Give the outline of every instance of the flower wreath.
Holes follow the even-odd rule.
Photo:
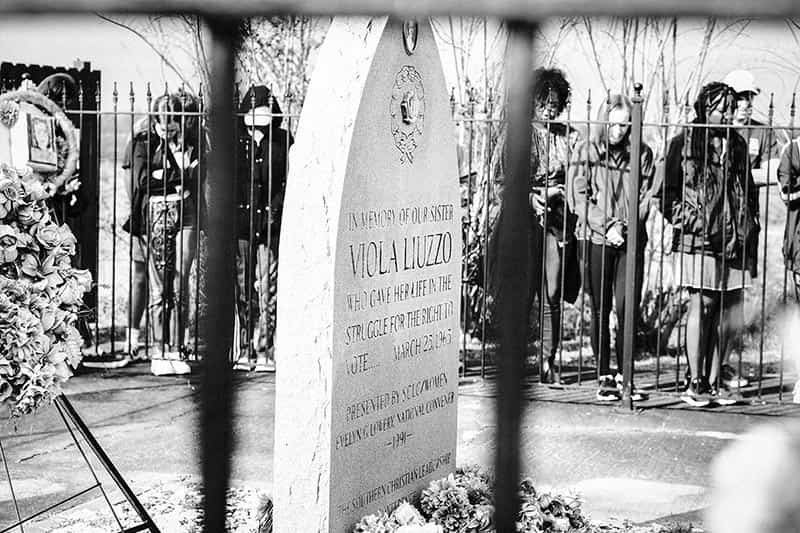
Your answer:
[[[47,178],[47,183],[51,184],[54,191],[59,190],[74,174],[77,168],[79,156],[79,149],[77,145],[77,136],[73,125],[59,106],[40,92],[33,90],[17,90],[0,95],[0,120],[7,126],[13,125],[17,120],[19,113],[19,102],[23,101],[34,105],[42,109],[54,117],[63,134],[66,145],[66,151],[63,166],[56,176]]]
[[[77,252],[77,240],[66,224],[59,224],[52,214],[48,201],[75,173],[79,155],[76,133],[70,121],[57,105],[41,93],[29,90],[20,90],[0,95],[0,122],[11,127],[19,117],[19,102],[26,102],[40,108],[54,117],[62,131],[56,143],[66,147],[61,149],[58,171],[44,175],[29,168],[17,169],[0,160],[0,406],[7,406],[14,418],[32,412],[60,393],[61,384],[68,379],[81,360],[81,337],[76,327],[79,314],[84,312],[83,294],[92,288],[92,277],[89,271],[73,268],[71,259]]]

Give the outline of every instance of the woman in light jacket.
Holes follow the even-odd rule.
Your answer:
[[[617,94],[610,97],[605,107],[599,111],[598,121],[589,138],[576,149],[570,170],[576,212],[578,219],[576,234],[589,237],[588,273],[592,312],[591,331],[592,349],[598,361],[599,388],[596,397],[604,402],[621,399],[621,374],[623,370],[623,346],[624,332],[622,316],[625,305],[625,283],[635,282],[637,295],[641,292],[644,250],[647,239],[644,225],[651,200],[650,193],[654,171],[653,154],[648,146],[642,142],[640,161],[631,163],[630,129],[632,103],[626,96]],[[637,268],[632,280],[626,270],[627,237],[630,224],[639,224],[638,235]],[[617,379],[610,367],[610,341],[609,318],[614,298],[619,319],[615,337],[616,369]],[[637,194],[640,199],[639,220],[631,221],[628,216],[628,199],[630,194]],[[630,183],[632,164],[640,164],[641,185],[638,191],[632,191]],[[634,399],[641,396],[635,392]]]

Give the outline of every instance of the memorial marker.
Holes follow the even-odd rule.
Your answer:
[[[275,532],[315,531],[345,533],[365,514],[391,509],[402,499],[412,498],[431,481],[454,471],[457,433],[458,336],[462,242],[460,198],[454,133],[439,55],[429,21],[403,22],[384,18],[336,18],[320,50],[292,151],[280,254],[278,285],[276,432],[274,482]]]

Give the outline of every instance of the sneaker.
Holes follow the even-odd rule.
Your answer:
[[[257,352],[257,356],[254,369],[255,372],[275,372],[276,368],[274,354],[274,347],[270,347],[265,351]]]
[[[132,361],[127,351],[127,346],[123,347],[121,343],[117,342],[113,347],[110,344],[105,350],[101,349],[96,353],[90,352],[84,355],[81,363],[85,368],[106,369],[116,369],[125,367]]]
[[[274,359],[268,359],[265,357],[259,357],[256,362],[254,369],[255,372],[266,372],[273,373],[276,371],[276,367]]]
[[[702,381],[698,379],[694,379],[690,383],[685,392],[682,394],[680,399],[685,403],[695,407],[707,407],[711,402],[711,397],[707,385]]]
[[[737,388],[746,387],[750,381],[743,377],[738,375],[737,371],[730,364],[723,364],[721,370],[722,383],[732,389]]]
[[[724,384],[724,381],[718,389],[713,385],[710,392],[711,398],[711,403],[721,406],[729,406],[738,403],[739,399],[735,394],[731,392],[730,388]]]
[[[649,399],[649,394],[644,391],[639,389],[632,385],[631,396],[631,400],[635,402],[638,401],[645,401]]]
[[[599,381],[599,388],[596,394],[596,399],[599,401],[616,401],[621,399],[621,395],[618,389],[613,376],[609,375],[605,376],[602,376]]]
[[[236,361],[233,366],[233,370],[238,371],[244,371],[248,372],[254,370],[254,365],[247,355],[241,355]]]
[[[181,353],[177,352],[165,352],[166,358],[160,359],[153,359],[151,362],[151,373],[156,376],[175,375],[185,375],[191,373],[191,368],[188,363],[179,359]]]
[[[637,388],[632,383],[631,392],[631,397],[632,401],[645,401],[649,398],[649,394]],[[622,373],[618,373],[614,375],[614,380],[621,399],[623,395],[624,387],[624,379]]]
[[[795,384],[793,391],[793,403],[798,404],[800,404],[800,380],[798,380]]]

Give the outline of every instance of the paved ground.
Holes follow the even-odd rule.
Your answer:
[[[595,518],[626,517],[640,523],[675,516],[697,522],[707,501],[708,465],[715,454],[726,444],[754,424],[768,420],[764,417],[722,413],[656,409],[633,415],[620,413],[606,406],[534,401],[528,403],[523,423],[524,473],[532,477],[537,486],[577,491],[585,495],[587,511]],[[123,371],[91,373],[70,380],[66,393],[112,459],[137,492],[144,490],[163,480],[199,474],[197,450],[197,379],[153,377],[146,373],[147,366],[136,366]],[[13,425],[0,424],[0,435],[23,515],[40,510],[95,483],[53,407]],[[237,438],[232,474],[234,485],[270,488],[272,469],[274,375],[237,375],[234,429]],[[492,398],[477,393],[481,384],[462,385],[460,398],[458,462],[491,465],[494,427]],[[4,474],[0,472],[0,532],[15,514]],[[96,491],[71,502],[72,506],[97,497]]]

